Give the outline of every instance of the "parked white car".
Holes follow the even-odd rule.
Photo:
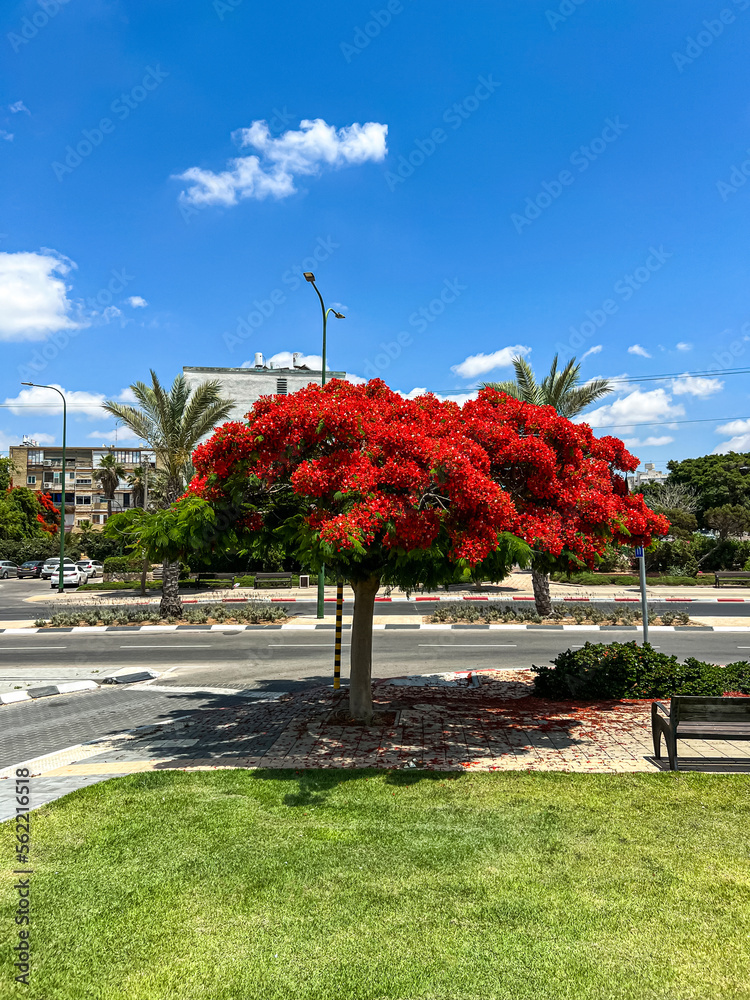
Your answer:
[[[76,564],[81,571],[86,574],[86,580],[103,575],[103,563],[93,560],[80,560]]]
[[[53,575],[57,574],[59,570],[59,557],[52,557],[45,562],[41,572],[42,579],[51,579]],[[69,565],[75,567],[75,562],[71,559],[66,557],[64,560],[64,565]]]
[[[63,566],[63,586],[77,586],[86,582],[87,578],[85,574],[73,563],[69,564],[65,563]],[[51,588],[56,589],[59,585],[59,574],[54,574],[51,579]]]

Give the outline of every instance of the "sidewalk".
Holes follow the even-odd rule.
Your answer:
[[[650,725],[650,701],[552,702],[531,696],[533,677],[531,670],[489,671],[385,679],[375,682],[376,724],[366,728],[348,722],[345,693],[322,687],[229,708],[201,710],[185,717],[119,735],[37,759],[32,764],[32,799],[35,807],[86,784],[121,775],[167,769],[361,767],[390,768],[414,767],[435,770],[511,770],[603,773],[650,772],[667,767],[654,761]],[[750,745],[741,742],[680,741],[680,770],[750,773]],[[6,800],[10,786],[0,780],[0,794]],[[0,779],[12,777],[14,766],[0,772]],[[7,803],[0,816],[6,818]]]

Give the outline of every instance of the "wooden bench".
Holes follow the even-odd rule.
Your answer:
[[[292,588],[293,586],[293,575],[290,571],[289,573],[255,573],[254,588],[258,589],[259,582],[273,581],[277,581],[281,584],[285,584]]]
[[[715,574],[715,587],[719,587],[724,580],[735,580],[750,581],[750,572],[734,571],[717,571]]]
[[[661,756],[661,737],[664,736],[671,770],[677,770],[677,739],[732,740],[750,740],[750,698],[734,697],[672,696],[669,707],[653,701],[651,714],[654,755],[659,760]]]

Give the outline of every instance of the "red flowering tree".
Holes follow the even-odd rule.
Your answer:
[[[255,404],[245,423],[226,423],[192,455],[197,474],[188,493],[204,500],[215,510],[220,539],[213,535],[206,544],[262,550],[282,540],[288,553],[313,570],[324,564],[349,581],[355,593],[351,654],[350,705],[353,716],[366,721],[372,714],[371,681],[372,621],[375,597],[382,582],[410,587],[420,582],[432,586],[457,579],[464,567],[480,567],[486,579],[502,579],[514,562],[527,560],[530,550],[592,566],[607,542],[649,545],[653,534],[664,534],[669,522],[647,509],[641,497],[629,495],[623,472],[637,467],[637,461],[616,438],[594,439],[591,429],[559,417],[551,407],[535,407],[488,388],[462,407],[427,395],[406,401],[378,379],[358,387],[335,379],[323,388],[313,385],[288,396],[264,397]]]
[[[60,513],[53,503],[49,494],[41,493],[24,486],[12,486],[0,495],[0,540],[24,541],[47,534],[54,535],[59,531]]]

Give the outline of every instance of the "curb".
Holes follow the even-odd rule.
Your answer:
[[[293,622],[282,625],[253,625],[232,623],[208,625],[85,626],[52,628],[0,629],[0,635],[65,634],[96,634],[113,633],[126,634],[144,632],[148,634],[183,632],[298,631],[335,631],[334,623],[301,623]],[[392,624],[373,624],[373,631],[495,630],[582,631],[625,631],[638,632],[642,630],[642,625],[612,625],[540,623],[394,623]],[[739,632],[750,632],[750,626],[721,626],[699,625],[651,626],[648,630],[656,632],[688,631]],[[104,683],[123,683],[113,677]],[[351,631],[351,624],[343,624],[343,631]],[[146,680],[146,676],[138,678]]]
[[[10,704],[27,701],[33,701],[53,696],[80,692],[97,690],[104,684],[128,684],[157,679],[160,674],[147,670],[124,674],[107,678],[100,682],[89,680],[75,681],[29,688],[25,691],[11,692],[0,694],[0,704]]]

